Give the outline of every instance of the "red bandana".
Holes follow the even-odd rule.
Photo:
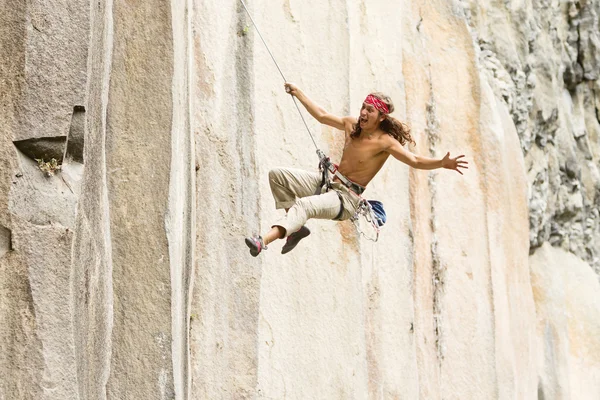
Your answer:
[[[389,110],[387,106],[383,101],[376,97],[371,94],[369,94],[366,98],[364,102],[364,103],[369,104],[373,106],[379,111],[384,114],[389,114]]]

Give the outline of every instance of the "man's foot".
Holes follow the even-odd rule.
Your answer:
[[[309,227],[302,226],[299,230],[293,233],[288,237],[284,246],[282,247],[281,254],[285,254],[289,252],[294,249],[301,239],[307,237],[310,233]]]
[[[250,250],[250,254],[254,257],[258,256],[258,255],[262,250],[266,250],[267,248],[268,247],[263,244],[262,236],[257,236],[259,237],[249,237],[245,238],[245,242],[247,246],[248,246]]]

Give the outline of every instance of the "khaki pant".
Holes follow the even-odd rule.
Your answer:
[[[339,182],[333,182],[333,189],[327,192],[323,190],[321,195],[314,195],[321,182],[321,174],[317,172],[310,172],[298,169],[277,168],[269,171],[269,181],[272,193],[274,197],[277,209],[289,208],[288,213],[273,225],[285,228],[285,238],[299,229],[311,218],[324,219],[334,219],[340,211],[340,198],[343,205],[342,216],[337,220],[346,220],[353,216],[358,206],[360,200],[358,196],[349,190]]]

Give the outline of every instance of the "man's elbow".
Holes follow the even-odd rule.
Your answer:
[[[397,159],[408,166],[416,169],[420,169],[417,161],[410,158],[398,157],[396,157]]]
[[[409,157],[407,161],[405,162],[411,167],[417,169],[423,169],[423,163],[416,157]]]

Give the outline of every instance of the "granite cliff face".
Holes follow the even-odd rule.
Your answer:
[[[471,166],[464,177],[450,171],[419,172],[391,159],[370,186],[366,196],[384,201],[389,217],[378,244],[360,238],[351,222],[310,221],[313,234],[289,255],[280,256],[278,243],[256,259],[249,257],[242,236],[267,229],[277,216],[266,179],[269,169],[280,165],[315,169],[315,151],[277,72],[239,1],[4,1],[0,15],[0,94],[0,376],[0,399],[190,399],[194,398],[395,399],[597,399],[600,395],[600,85],[600,3],[588,1],[379,1],[251,1],[249,7],[286,75],[325,108],[338,115],[356,114],[369,90],[386,91],[396,102],[395,116],[410,124],[417,144],[409,149],[424,155],[466,154]],[[338,160],[343,140],[339,131],[308,121],[321,148]]]

